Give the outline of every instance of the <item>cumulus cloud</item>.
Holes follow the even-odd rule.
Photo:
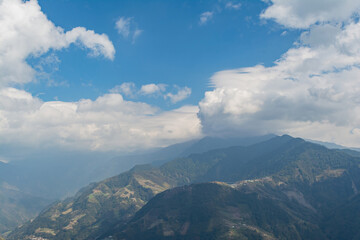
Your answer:
[[[194,106],[186,106],[169,111],[163,111],[146,103],[126,101],[121,94],[129,96],[139,93],[133,83],[125,83],[112,89],[110,93],[105,94],[94,100],[84,99],[74,102],[50,101],[44,101],[28,92],[10,86],[27,83],[45,75],[47,67],[56,71],[60,61],[52,50],[58,50],[69,47],[70,43],[88,49],[91,56],[101,55],[109,59],[114,59],[115,50],[113,45],[105,34],[97,34],[93,31],[78,27],[66,32],[47,19],[36,0],[23,1],[19,0],[0,0],[0,137],[0,146],[21,146],[21,148],[58,148],[109,151],[130,151],[136,149],[162,146],[200,136],[200,123],[197,117],[198,107]],[[29,57],[39,60],[37,65],[33,68],[25,61]],[[144,92],[151,93],[151,85],[143,88]],[[136,29],[133,37],[139,36],[142,30]],[[52,82],[50,78],[48,84],[60,84]]]
[[[210,20],[211,20],[214,14],[215,13],[211,11],[207,11],[203,13],[200,16],[199,25],[204,25]]]
[[[354,14],[360,10],[360,2],[356,0],[344,0],[340,1],[336,0],[294,0],[290,1],[286,0],[270,0],[272,5],[265,10],[260,16],[264,19],[272,19],[285,27],[305,29],[316,23],[328,23],[348,21]]]
[[[270,67],[259,65],[252,67],[221,71],[214,74],[210,80],[215,90],[206,92],[204,99],[199,103],[200,109],[199,115],[205,133],[218,135],[227,134],[235,134],[254,135],[270,133],[286,133],[308,138],[331,141],[350,146],[360,146],[360,67],[360,22],[352,21],[343,26],[324,24],[313,26],[302,34],[296,46],[290,49]]]
[[[153,84],[142,85],[140,90],[140,94],[147,95],[158,95],[166,91],[166,85],[164,84],[155,84],[151,83]]]
[[[15,143],[24,145],[50,147],[55,146],[59,147],[98,150],[128,151],[141,148],[158,147],[200,136],[200,122],[196,115],[199,107],[193,106],[184,106],[178,109],[164,112],[146,103],[126,101],[120,94],[110,93],[99,97],[95,100],[83,99],[77,102],[67,102],[55,101],[45,102],[25,91],[12,88],[2,88],[0,92],[0,136],[7,136],[0,139],[0,144],[8,144]]]
[[[83,27],[76,27],[70,31],[66,32],[65,37],[67,43],[66,47],[67,46],[71,43],[77,43],[91,50],[90,55],[95,56],[103,55],[104,56],[112,60],[113,59],[115,54],[115,50],[113,45],[111,41],[108,39],[107,35],[103,34],[100,35],[95,33],[93,30],[87,30]]]
[[[60,27],[54,25],[41,10],[40,6],[36,0],[25,1],[17,0],[1,0],[0,6],[0,85],[5,86],[11,84],[23,84],[33,81],[36,72],[26,61],[26,57],[33,56],[38,57],[52,49],[57,50],[69,47],[69,45],[74,43],[90,50],[90,55],[95,56],[102,55],[109,59],[113,59],[115,54],[114,46],[105,34],[100,35],[91,30],[87,30],[82,27],[78,27],[66,32]]]
[[[177,87],[177,93],[167,93],[165,96],[164,95],[165,99],[170,99],[171,102],[175,104],[176,103],[181,101],[187,98],[191,95],[191,89],[187,87],[185,87],[181,88]]]
[[[131,38],[132,42],[134,43],[137,38],[142,34],[143,30],[139,29],[137,26],[136,22],[135,22],[133,17],[121,17],[116,21],[115,26],[115,27],[118,32],[122,37],[126,39]]]

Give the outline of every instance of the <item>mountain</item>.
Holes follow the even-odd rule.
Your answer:
[[[45,199],[28,194],[24,193],[20,191],[15,187],[10,185],[3,181],[0,181],[0,233],[4,233],[9,231],[13,229],[22,223],[29,220],[37,215],[40,210],[41,210],[51,202],[47,199]]]
[[[239,146],[209,151],[205,153],[192,154],[187,157],[180,158],[167,162],[159,167],[149,165],[139,166],[127,172],[100,182],[89,185],[73,197],[57,203],[42,212],[38,217],[12,232],[7,239],[25,239],[31,237],[41,237],[45,239],[104,239],[108,236],[121,236],[132,232],[125,227],[136,223],[142,216],[134,217],[136,212],[141,213],[140,209],[156,195],[168,189],[193,183],[200,183],[212,181],[220,181],[233,185],[237,189],[244,189],[248,192],[269,200],[275,200],[269,208],[278,211],[280,207],[288,220],[293,221],[294,226],[302,221],[307,227],[297,226],[296,230],[289,230],[289,234],[296,234],[301,237],[313,231],[318,236],[327,232],[321,228],[323,219],[333,209],[345,204],[357,194],[357,189],[360,184],[360,159],[339,150],[331,150],[319,145],[285,135],[262,142],[248,146]],[[251,226],[274,236],[280,236],[277,230],[266,228],[268,215],[262,217],[261,213],[267,209],[259,208],[250,210],[251,214],[259,215],[258,222],[248,222]],[[219,205],[216,200],[212,206]],[[282,223],[281,219],[272,219]],[[238,192],[230,195],[237,196]],[[264,225],[257,225],[265,221]],[[275,202],[280,200],[280,204]]]
[[[103,165],[103,168],[112,169],[107,174],[108,176],[103,175],[105,178],[111,176],[117,175],[120,171],[120,169],[124,169],[124,164],[127,164],[126,168],[130,168],[137,164],[151,164],[155,166],[160,166],[165,163],[177,158],[186,157],[189,155],[197,153],[203,153],[212,150],[230,147],[235,146],[248,146],[271,139],[277,136],[269,133],[268,135],[251,137],[224,138],[216,137],[205,137],[197,140],[193,140],[168,146],[164,148],[158,149],[154,151],[143,154],[128,155],[115,157]],[[106,172],[105,170],[101,170],[98,172]]]
[[[348,147],[347,147],[333,143],[329,142],[320,141],[308,139],[305,140],[307,141],[324,146],[327,148],[332,149],[336,149],[347,150],[357,152],[359,153],[360,152],[360,148]]]
[[[238,189],[223,183],[201,183],[172,189],[159,194],[149,201],[134,217],[125,227],[123,231],[113,236],[116,239],[132,240],[141,239],[145,240],[158,239],[209,239],[207,240],[217,239],[301,239],[301,236],[312,236],[312,239],[325,239],[319,227],[312,223],[307,221],[303,221],[297,214],[286,206],[287,199],[265,197],[261,192],[251,191],[242,188]]]
[[[55,203],[31,222],[25,224],[10,234],[7,239],[25,239],[28,237],[42,237],[46,239],[97,239],[100,235],[104,234],[114,226],[125,224],[133,215],[137,211],[148,201],[157,194],[165,190],[173,187],[177,185],[175,181],[162,175],[159,169],[154,169],[150,166],[144,167],[136,167],[130,171],[89,186],[81,190],[73,197],[60,202]]]
[[[283,136],[271,142],[277,146],[267,160],[259,160],[255,149],[262,145],[262,149],[266,149],[267,143],[260,144],[248,148],[246,152],[251,162],[242,161],[239,152],[235,155],[240,156],[236,162],[240,163],[250,175],[267,176],[260,178],[252,178],[231,184],[218,183],[216,187],[205,184],[192,185],[166,191],[158,195],[151,200],[124,226],[107,234],[115,239],[268,239],[360,239],[360,196],[357,189],[360,183],[359,174],[359,159],[346,156],[343,152],[330,150],[306,142],[302,143],[295,139],[288,141]],[[215,165],[213,173],[225,180],[234,180],[233,173],[241,169],[232,163],[233,169],[223,169],[227,164],[228,160],[223,160]],[[265,163],[273,163],[273,169]],[[259,167],[253,169],[254,164]]]
[[[8,186],[16,186],[16,191],[11,191],[3,189],[0,193],[0,201],[2,201],[2,205],[0,220],[0,233],[10,230],[37,215],[46,205],[50,203],[50,199],[58,198],[69,194],[92,181],[99,180],[117,174],[125,169],[128,169],[137,163],[151,162],[156,161],[155,165],[169,161],[177,156],[182,156],[188,152],[196,151],[197,147],[205,150],[215,148],[219,146],[230,146],[238,144],[249,144],[274,137],[273,135],[259,137],[226,139],[218,138],[212,138],[208,137],[203,139],[190,141],[155,150],[146,154],[141,154],[112,158],[109,160],[98,160],[107,155],[93,153],[89,154],[84,154],[76,152],[62,152],[50,151],[42,156],[35,154],[29,156],[29,159],[21,161],[6,163],[0,162],[0,176],[10,183]],[[33,206],[28,205],[33,201],[39,205]],[[10,204],[11,196],[16,199]],[[213,145],[208,145],[210,141]],[[145,201],[150,200],[145,197]],[[26,203],[24,206],[20,204]]]
[[[191,154],[199,153],[203,153],[207,152],[211,150],[226,148],[234,146],[249,146],[258,143],[266,141],[276,137],[276,135],[270,134],[262,136],[246,137],[221,138],[217,137],[205,137],[195,142],[181,152],[178,156],[179,157],[186,157]]]
[[[332,149],[352,149],[344,146],[329,142],[320,141],[308,139],[306,139],[306,141],[317,144],[324,146],[327,148]]]
[[[88,153],[70,152],[62,151],[64,152],[50,151],[39,152],[27,155],[25,153],[22,158],[9,162],[3,169],[0,165],[0,175],[2,179],[12,185],[16,186],[21,191],[34,195],[46,198],[58,199],[67,196],[72,195],[78,191],[81,187],[88,185],[91,181],[100,180],[95,175],[91,175],[96,168],[101,162],[101,160],[107,159],[107,154]]]
[[[57,150],[51,149],[40,152],[32,152],[23,157],[15,156],[21,160],[8,162],[5,167],[0,161],[0,177],[10,184],[18,187],[21,191],[46,198],[60,199],[74,195],[81,188],[92,182],[96,182],[119,174],[130,169],[136,165],[153,163],[158,166],[179,157],[183,157],[195,152],[199,153],[218,148],[240,145],[247,145],[273,138],[276,135],[267,135],[258,137],[244,138],[222,138],[206,137],[202,139],[189,141],[182,143],[176,144],[163,148],[150,150],[144,153],[139,153],[114,157],[115,153],[106,153]],[[6,150],[0,147],[1,150]]]
[[[10,184],[3,180],[4,172],[9,171],[10,167],[7,163],[0,162],[0,207],[0,234],[8,232],[12,230],[21,224],[29,220],[34,217],[45,207],[54,200],[47,199],[30,194],[22,191],[16,186]]]
[[[360,239],[360,232],[359,228],[360,224],[360,195],[358,194],[353,197],[346,203],[332,210],[325,219],[327,219],[322,223],[322,227],[326,232],[330,239],[349,239],[347,240],[354,239]]]

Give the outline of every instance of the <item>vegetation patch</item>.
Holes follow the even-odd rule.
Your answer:
[[[53,236],[57,235],[56,234],[54,230],[47,228],[40,228],[36,229],[35,233],[42,233],[49,234]]]
[[[61,214],[59,213],[61,212],[56,209],[54,213],[55,214],[52,214],[50,218],[52,221],[56,221],[56,220]]]
[[[62,212],[62,215],[66,215],[73,211],[73,209],[71,208],[68,209]]]
[[[135,177],[137,181],[142,187],[150,189],[155,193],[153,194],[157,194],[166,190],[170,188],[171,187],[168,183],[164,182],[163,185],[161,185],[157,184],[152,181],[148,179],[146,179],[138,175],[135,176]]]
[[[322,181],[328,178],[334,178],[342,176],[343,174],[346,170],[344,169],[329,169],[327,170],[326,170],[322,173],[321,174],[316,176],[316,181]]]
[[[71,219],[70,223],[65,227],[64,228],[65,230],[69,230],[73,229],[73,227],[79,222],[77,221],[86,215],[87,214],[82,214],[78,215]]]

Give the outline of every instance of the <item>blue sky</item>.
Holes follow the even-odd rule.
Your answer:
[[[267,4],[261,1],[238,1],[233,4],[241,4],[240,9],[226,8],[227,1],[90,1],[40,0],[39,3],[43,11],[52,22],[68,31],[75,27],[82,26],[100,33],[105,33],[114,44],[116,51],[115,59],[113,61],[102,58],[90,58],[86,56],[87,52],[74,46],[54,53],[59,58],[58,70],[48,69],[52,73],[50,77],[61,86],[51,86],[45,81],[29,84],[25,89],[47,101],[57,99],[64,101],[76,101],[82,98],[94,99],[107,92],[115,86],[127,82],[133,82],[139,86],[151,83],[173,85],[181,87],[187,86],[193,90],[190,97],[174,105],[162,98],[141,97],[137,99],[155,104],[165,109],[177,107],[182,104],[197,104],[203,97],[205,91],[209,89],[209,79],[213,73],[221,70],[251,66],[261,63],[268,66],[290,47],[299,35],[299,31],[287,31],[286,35],[281,35],[285,30],[279,25],[259,19],[259,15],[266,8]],[[125,38],[117,32],[115,24],[121,17],[132,18],[133,22],[132,28],[137,27],[143,31],[139,37],[133,42],[130,37]],[[203,25],[199,24],[201,14],[208,11],[214,12],[213,17]],[[33,65],[37,64],[40,59],[36,58]]]
[[[360,148],[360,2],[356,0],[268,0],[264,1],[230,0],[197,1],[191,0],[124,1],[14,0],[0,0],[0,91],[0,147],[19,154],[28,149],[41,151],[45,149],[115,152],[128,152],[164,146],[206,136],[249,136],[269,134],[284,134]],[[0,154],[0,160],[7,157]]]

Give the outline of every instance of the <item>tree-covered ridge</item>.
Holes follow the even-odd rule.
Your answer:
[[[275,175],[257,179],[244,180],[231,184],[217,182],[206,184],[198,184],[176,188],[157,195],[137,213],[127,225],[114,231],[110,234],[115,239],[265,239],[358,239],[360,232],[358,227],[359,219],[360,199],[356,187],[360,182],[357,177],[360,172],[348,171],[341,168],[324,170],[311,182],[304,177],[295,176],[298,180],[284,181],[282,172]],[[338,197],[334,197],[337,193]]]
[[[10,235],[8,239],[18,239],[24,236],[38,236],[51,239],[94,239],[116,225],[124,223],[130,219],[133,215],[139,209],[156,194],[174,186],[172,181],[164,178],[158,175],[156,170],[134,170],[106,180],[96,184],[91,185],[86,188],[81,190],[76,196],[55,204],[43,212],[35,219],[22,227]]]
[[[306,236],[318,239],[325,238],[318,226],[310,221],[305,221],[298,216],[299,214],[290,209],[285,198],[279,196],[267,197],[260,192],[250,191],[241,187],[234,187],[220,183],[201,183],[172,189],[158,195],[151,200],[141,209],[122,231],[114,234],[114,239],[185,239],[267,239],[301,239]],[[301,206],[297,206],[302,210]]]

